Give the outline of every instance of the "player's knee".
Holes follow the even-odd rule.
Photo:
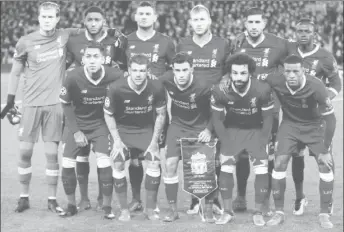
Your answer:
[[[166,176],[168,177],[172,177],[176,175],[177,167],[178,167],[179,157],[177,158],[168,158],[166,161]]]
[[[111,167],[111,161],[110,157],[105,154],[99,153],[96,152],[97,166],[99,168],[104,168]]]
[[[76,179],[75,168],[72,167],[70,168],[63,167],[62,170],[62,180],[64,189],[66,194],[69,195],[75,193],[75,191],[77,183]]]
[[[284,156],[277,156],[279,155],[275,156],[274,165],[274,170],[278,171],[283,172],[287,170],[288,162],[288,160],[286,160],[282,157]]]
[[[72,158],[64,157],[62,159],[62,167],[65,168],[76,168],[76,160]]]
[[[48,155],[49,154],[53,154],[51,155],[56,154],[57,156],[58,152],[58,143],[56,142],[45,142],[44,145],[45,149],[45,153]]]
[[[142,161],[136,158],[134,159],[130,159],[130,165],[137,167],[142,166]]]
[[[221,172],[233,174],[235,169],[235,166],[233,165],[222,165],[221,168]]]
[[[277,180],[281,180],[285,178],[286,178],[286,173],[287,175],[286,171],[277,171],[275,168],[272,172],[272,178]]]
[[[268,160],[261,160],[258,164],[258,162],[254,164],[253,165],[253,169],[255,174],[258,175],[268,174]]]
[[[331,170],[327,172],[324,172],[320,171],[319,174],[321,180],[325,182],[330,182],[334,181],[334,174]]]
[[[125,162],[114,162],[114,167],[113,165],[114,170],[120,171],[118,172],[124,171],[125,167]]]
[[[77,162],[80,163],[87,163],[88,166],[89,160],[89,156],[77,156],[76,159]]]
[[[320,163],[319,166],[319,173],[328,173],[332,172],[333,174],[333,171],[324,164]]]
[[[31,166],[31,160],[33,152],[33,149],[20,149],[20,158],[19,160],[21,164],[24,164],[19,166],[23,166],[23,168]]]

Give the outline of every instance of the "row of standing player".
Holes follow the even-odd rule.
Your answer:
[[[226,40],[210,35],[209,30],[211,22],[207,9],[201,6],[201,10],[196,14],[191,15],[191,21],[195,31],[195,35],[191,38],[186,38],[177,49],[186,51],[194,57],[195,65],[195,72],[197,72],[203,77],[210,77],[209,73],[216,73],[213,80],[220,79],[223,74],[221,68],[225,57],[219,54],[224,51],[230,51],[225,42],[218,43]],[[285,51],[286,46],[277,46],[276,44],[287,42],[270,34],[262,32],[266,22],[261,11],[254,9],[248,11],[246,23],[247,33],[242,35],[238,40],[233,43],[236,51],[244,52],[249,54],[254,57],[257,62],[258,70],[261,69],[262,74],[266,74],[275,68],[285,54],[281,49]],[[174,51],[169,49],[163,50],[164,46],[158,43],[170,40],[166,37],[154,31],[152,26],[156,16],[153,8],[149,6],[138,8],[137,18],[139,27],[138,32],[128,36],[127,54],[144,53],[151,57],[154,65],[158,66],[156,60],[160,60],[163,64],[170,63],[168,57],[173,57],[167,55],[166,51]],[[330,86],[334,93],[339,92],[336,80],[335,63],[331,61],[332,56],[327,52],[318,47],[313,45],[314,26],[310,23],[300,23],[297,32],[299,36],[299,44],[297,52],[304,57],[306,69],[312,74],[330,80]],[[240,176],[247,175],[247,168],[237,168],[238,183],[245,182]],[[89,30],[90,36],[95,35],[100,38],[101,33],[93,33]],[[102,24],[103,15],[99,11],[101,20],[97,22]],[[238,170],[246,170],[246,173],[238,173]],[[60,39],[60,44],[62,49],[64,44]],[[245,191],[242,190],[240,195],[245,195]],[[58,42],[58,35],[53,41]],[[28,169],[24,175],[31,173]],[[171,46],[165,46],[169,48],[174,45],[170,42]],[[150,70],[154,74],[154,67]],[[202,54],[203,49],[208,51]],[[98,16],[92,20],[97,21]],[[148,46],[150,41],[153,46]],[[138,45],[141,41],[144,45]],[[94,27],[93,32],[97,31]],[[242,185],[241,189],[246,188]],[[76,51],[77,54],[82,51]],[[239,194],[240,192],[240,183],[239,185]],[[198,206],[197,203],[192,206]],[[24,171],[20,169],[17,171]],[[35,49],[38,49],[36,45]]]

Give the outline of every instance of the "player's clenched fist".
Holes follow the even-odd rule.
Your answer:
[[[74,134],[74,138],[76,143],[78,147],[84,147],[88,145],[88,140],[84,133],[80,131],[79,131],[75,133]]]
[[[124,143],[123,143],[121,139],[116,139],[114,142],[112,152],[111,150],[110,157],[114,160],[116,159],[118,155],[122,155],[121,156],[124,162],[126,159],[126,154],[128,153],[128,149]]]

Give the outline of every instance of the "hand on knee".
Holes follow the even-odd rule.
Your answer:
[[[268,160],[262,160],[258,161],[259,162],[253,164],[253,169],[255,174],[258,175],[268,174]]]

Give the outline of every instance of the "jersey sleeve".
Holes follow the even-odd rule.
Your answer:
[[[110,77],[112,82],[113,82],[119,79],[124,78],[124,73],[121,69],[114,67],[108,67],[106,71],[107,72],[111,73]]]
[[[155,81],[156,83],[155,88],[156,86],[156,95],[154,99],[155,108],[157,109],[161,108],[166,107],[166,91],[161,82],[162,81]]]
[[[174,43],[172,39],[170,37],[167,42],[168,43],[167,46],[166,57],[168,65],[171,65],[172,63],[172,59],[175,57],[176,53],[176,48]]]
[[[61,88],[59,98],[61,103],[65,104],[69,104],[72,102],[73,84],[73,78],[74,80],[73,73],[75,72],[69,72],[68,71],[67,76],[64,80]]]
[[[328,54],[330,55],[324,59],[323,63],[323,67],[325,75],[324,78],[328,80],[328,89],[334,93],[336,97],[336,95],[338,95],[341,90],[341,81],[339,75],[337,63],[335,59],[332,55]]]
[[[116,105],[116,89],[114,85],[115,84],[111,84],[108,89],[107,92],[104,102],[103,108],[105,113],[106,113],[110,115],[114,115],[116,112],[115,113]]]
[[[27,55],[28,57],[26,46],[26,41],[24,37],[23,37],[19,39],[15,47],[14,57],[13,55],[14,60],[18,61],[22,63],[25,63],[27,60]]]
[[[216,111],[224,111],[225,107],[225,105],[223,103],[222,97],[223,93],[222,92],[219,88],[217,84],[212,90],[211,93],[211,108]]]
[[[316,95],[316,101],[317,101],[320,113],[320,114],[324,116],[327,115],[334,113],[334,108],[331,102],[330,98],[328,94],[325,86],[321,83],[320,82],[317,86]]]
[[[262,90],[262,94],[261,98],[262,106],[261,106],[263,111],[265,111],[273,109],[274,105],[274,101],[273,100],[271,88],[268,84],[264,84],[264,86]]]
[[[85,30],[86,29],[78,28],[65,28],[67,29],[62,29],[67,32],[69,36],[75,36],[80,34],[84,32]]]

